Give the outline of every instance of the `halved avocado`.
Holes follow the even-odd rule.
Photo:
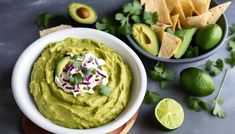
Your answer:
[[[139,46],[145,50],[149,53],[156,56],[158,53],[159,49],[159,45],[158,41],[157,36],[155,33],[148,25],[140,23],[135,23],[132,28],[132,35],[135,40]]]
[[[177,37],[181,38],[182,42],[179,48],[175,54],[174,53],[174,57],[177,59],[180,58],[184,55],[186,51],[189,46],[189,45],[191,42],[192,38],[195,33],[197,29],[195,28],[188,28],[190,29],[185,29],[176,31],[175,34]]]
[[[57,63],[55,71],[55,75],[58,77],[60,77],[63,71],[63,70],[65,67],[71,60],[70,56],[67,56],[63,58]]]
[[[71,18],[75,21],[82,24],[91,24],[95,23],[97,19],[97,15],[95,10],[91,7],[85,4],[76,2],[72,2],[69,6],[68,9],[68,13]]]

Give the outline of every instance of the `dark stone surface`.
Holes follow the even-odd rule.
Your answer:
[[[54,23],[56,24],[64,23],[69,24],[70,23],[68,18],[66,9],[71,0],[5,0],[0,2],[0,71],[0,127],[0,133],[15,134],[22,133],[20,123],[21,113],[14,100],[11,89],[11,76],[12,70],[17,59],[24,49],[39,37],[38,32],[39,30],[35,24],[35,21],[42,12],[49,12],[61,17]],[[180,90],[177,84],[177,80],[175,80],[171,88],[171,89],[160,91],[157,83],[149,79],[148,80],[148,88],[158,92],[166,97],[171,97],[177,100],[183,105],[185,112],[185,121],[182,127],[172,132],[164,132],[159,130],[153,122],[153,117],[152,116],[154,108],[152,106],[144,105],[141,106],[141,113],[136,123],[129,133],[133,134],[143,133],[150,134],[159,133],[185,134],[189,133],[194,134],[203,134],[214,133],[212,134],[234,133],[235,129],[234,125],[235,115],[235,92],[234,87],[235,79],[233,78],[235,74],[235,70],[231,69],[227,78],[222,95],[225,101],[223,107],[229,116],[225,119],[218,119],[205,112],[198,113],[188,109],[183,102],[184,95]],[[115,12],[121,8],[123,4],[131,0],[81,0],[78,2],[84,2],[94,7],[98,14],[100,20],[103,16],[113,16]],[[189,64],[167,64],[168,67],[173,69],[177,74],[184,68],[191,66],[199,66],[204,63],[206,60]],[[226,12],[227,17],[229,24],[235,23],[235,4],[233,3]],[[209,58],[210,59],[224,58],[230,54],[226,50],[226,44],[220,51]],[[137,53],[141,58],[147,70],[151,68],[156,62],[147,59],[137,52]],[[214,78],[217,87],[215,93],[202,99],[207,100],[211,100],[215,95],[222,78],[222,75]],[[120,38],[128,44],[131,44],[124,38]],[[220,3],[226,0],[215,0]]]

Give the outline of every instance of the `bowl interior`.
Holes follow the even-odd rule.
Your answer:
[[[60,31],[48,35],[39,39],[30,45],[22,54],[19,58],[17,62],[13,71],[12,80],[12,88],[14,97],[18,105],[24,114],[32,121],[39,126],[51,132],[56,133],[65,133],[69,134],[82,133],[93,133],[98,132],[103,133],[107,133],[119,127],[125,123],[133,116],[140,106],[144,97],[147,85],[147,80],[146,73],[144,67],[142,63],[138,57],[127,45],[117,38],[111,35],[104,32],[92,29],[86,28],[72,28]],[[113,121],[105,125],[95,128],[79,130],[80,129],[73,129],[67,128],[54,124],[43,116],[38,110],[30,93],[28,86],[31,73],[32,66],[48,43],[63,40],[68,37],[73,37],[91,39],[98,41],[115,50],[119,54],[120,54],[125,63],[127,63],[131,69],[133,76],[132,89],[130,98],[127,106],[123,112]]]
[[[227,20],[225,14],[222,14],[222,15],[217,22],[217,24],[221,26],[223,33],[222,39],[220,41],[217,46],[212,49],[209,51],[199,56],[191,58],[173,59],[171,59],[161,58],[150,54],[141,48],[130,35],[127,35],[127,38],[129,41],[133,46],[138,51],[145,56],[151,59],[158,61],[173,63],[186,63],[193,62],[197,61],[202,60],[210,56],[219,50],[222,46],[227,36],[228,30],[228,25]],[[215,3],[217,2],[212,1],[211,2],[210,7],[213,7],[219,4]]]

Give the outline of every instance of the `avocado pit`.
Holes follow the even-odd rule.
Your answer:
[[[85,19],[90,17],[90,13],[88,9],[83,7],[79,8],[76,10],[76,13],[80,18]]]

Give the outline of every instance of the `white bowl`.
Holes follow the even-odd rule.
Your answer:
[[[78,134],[97,133],[107,133],[112,131],[116,129],[124,124],[133,116],[140,106],[143,100],[146,91],[147,85],[147,79],[145,70],[143,65],[141,61],[134,51],[123,42],[114,36],[104,32],[93,29],[85,28],[71,28],[49,34],[37,40],[30,45],[21,55],[15,65],[12,76],[12,88],[14,97],[19,107],[26,116],[33,122],[42,128],[53,133],[74,134]],[[123,112],[114,120],[102,126],[96,128],[84,129],[76,129],[66,128],[55,124],[46,118],[39,112],[29,91],[29,83],[32,67],[34,63],[48,43],[54,42],[63,40],[68,37],[73,37],[91,39],[98,41],[102,43],[116,51],[129,66],[133,74],[133,79],[131,93],[129,101],[127,106]]]

